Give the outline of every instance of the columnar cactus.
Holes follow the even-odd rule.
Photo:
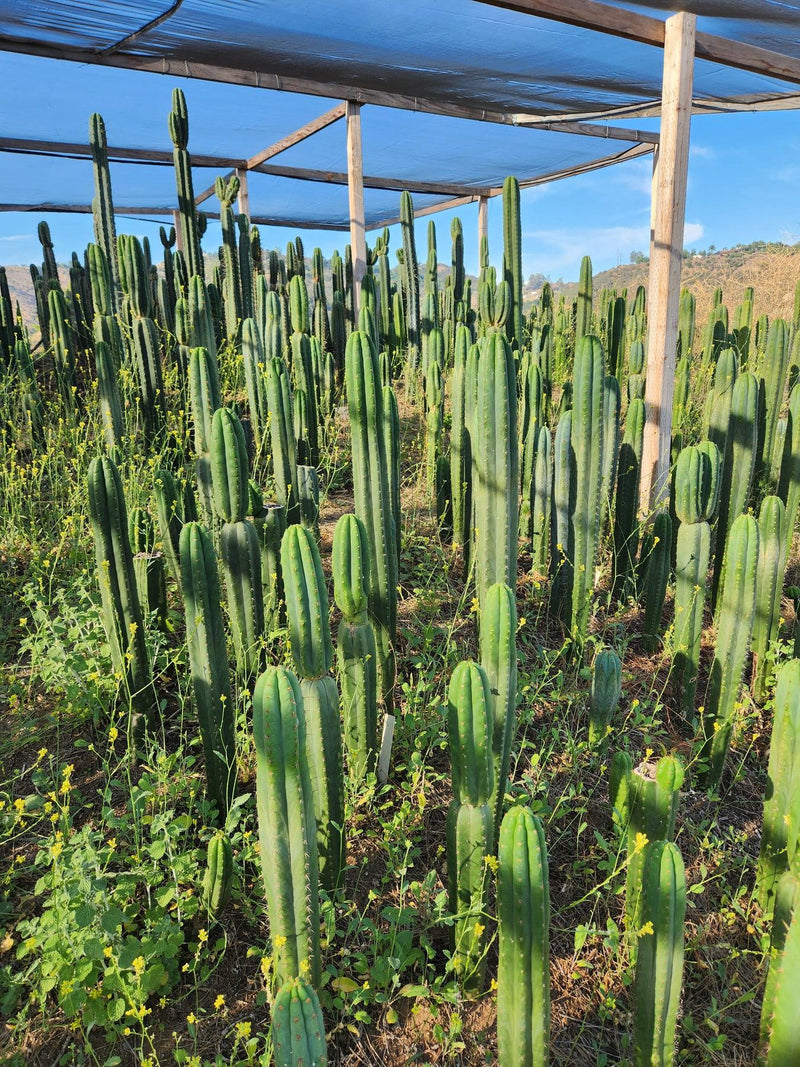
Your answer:
[[[169,131],[174,147],[173,158],[175,168],[180,225],[182,233],[182,246],[186,255],[189,275],[203,277],[204,269],[192,179],[190,155],[187,150],[189,129],[186,101],[182,90],[175,88],[172,95],[172,109],[169,116]]]
[[[642,878],[642,918],[652,931],[640,934],[634,988],[634,1062],[637,1067],[669,1067],[674,1062],[678,1007],[680,1003],[684,952],[684,924],[686,905],[686,880],[682,858],[676,846],[669,841],[659,840],[648,844]]]
[[[484,670],[471,660],[458,663],[453,673],[448,692],[448,727],[454,797],[447,814],[447,856],[450,912],[455,916],[454,933],[454,966],[468,994],[478,994],[482,990],[485,965],[485,931],[481,920],[486,907],[487,891],[487,869],[484,860],[492,851],[494,836],[494,823],[491,801],[494,785],[494,772],[491,747],[492,728],[489,683]]]
[[[367,615],[370,567],[368,538],[364,524],[352,513],[339,519],[334,532],[332,564],[335,600],[343,615],[337,636],[337,651],[344,720],[344,737],[350,775],[357,782],[374,769],[377,744],[377,658],[374,631]]]
[[[787,516],[783,501],[779,497],[770,495],[763,499],[759,515],[759,555],[756,576],[756,610],[753,627],[752,648],[754,665],[753,694],[756,703],[763,705],[768,697],[774,665],[774,644],[777,637],[781,610],[781,598],[786,567],[787,541],[786,528]]]
[[[676,686],[680,694],[680,708],[688,719],[693,711],[699,664],[700,641],[709,561],[711,532],[710,524],[717,510],[720,486],[720,458],[717,446],[709,441],[699,446],[689,446],[681,451],[676,464],[673,500],[676,515],[680,523],[677,536],[675,575],[675,619],[673,639],[673,668]]]
[[[419,271],[416,253],[414,230],[414,213],[412,197],[405,189],[401,194],[400,209],[403,248],[402,267],[406,331],[408,350],[408,366],[413,375],[417,368],[421,341],[420,334],[420,314]]]
[[[592,670],[589,735],[590,744],[597,745],[605,739],[621,694],[621,662],[614,649],[602,648],[596,654]]]
[[[642,590],[644,599],[643,644],[648,650],[653,650],[657,647],[662,628],[662,615],[671,566],[672,534],[672,521],[668,512],[662,511],[656,515],[652,529],[643,540],[641,565],[642,569]]]
[[[520,197],[519,183],[515,177],[507,177],[503,183],[504,279],[509,286],[511,309],[508,334],[511,345],[518,350],[522,349],[524,340],[523,329],[522,288],[523,290],[521,238]]]
[[[473,451],[475,466],[474,494],[475,504],[476,580],[479,603],[483,602],[489,587],[497,582],[516,589],[518,529],[518,447],[516,421],[516,378],[511,348],[503,335],[496,333],[485,338],[478,366],[478,394]]]
[[[209,534],[198,523],[190,522],[182,528],[180,542],[180,559],[183,597],[186,617],[189,657],[195,701],[205,757],[208,791],[211,799],[216,802],[218,823],[223,826],[236,789],[235,710],[231,697],[225,634],[220,607],[216,557]]]
[[[573,564],[573,577],[571,607],[571,634],[578,644],[582,644],[585,637],[590,611],[595,569],[599,547],[603,459],[603,408],[604,360],[602,348],[596,337],[588,336],[579,340],[575,355],[571,433],[571,445],[574,458],[574,498],[571,492],[570,533],[570,546]]]
[[[549,1061],[550,1015],[549,943],[550,904],[547,853],[541,821],[526,807],[518,806],[511,809],[503,820],[500,833],[497,903],[499,924],[499,953],[497,1007],[498,1054],[500,1067],[546,1067]]]
[[[776,888],[783,872],[794,865],[800,834],[800,660],[794,659],[783,665],[778,674],[764,811],[762,838],[756,881],[757,898],[766,913],[772,910]]]
[[[601,531],[606,528],[607,521],[612,512],[612,501],[617,479],[617,467],[620,448],[620,421],[621,401],[619,383],[615,377],[606,374],[603,385],[603,429],[604,433],[601,496]]]
[[[612,769],[612,799],[621,829],[627,832],[628,862],[626,876],[626,928],[630,936],[630,947],[632,958],[636,955],[637,935],[642,925],[642,874],[645,858],[645,845],[649,842],[672,839],[674,833],[679,791],[685,776],[681,762],[675,756],[664,756],[654,767],[646,765],[633,769],[629,758],[618,761],[616,757]]]
[[[386,416],[379,379],[376,354],[368,335],[356,330],[348,340],[346,354],[346,381],[347,399],[351,422],[355,511],[367,530],[370,547],[370,614],[376,629],[379,677],[382,694],[387,710],[391,712],[395,675],[393,644],[395,635],[397,603],[397,557],[395,517],[392,512],[391,492],[386,451]]]
[[[202,900],[212,918],[219,916],[226,907],[229,900],[233,873],[233,855],[230,837],[223,831],[218,831],[209,841],[207,852],[207,863],[203,881]]]
[[[156,542],[155,529],[152,518],[146,508],[136,507],[129,514],[129,538],[133,554],[133,566],[140,606],[147,615],[157,613],[159,623],[163,625],[167,612],[166,588],[163,553],[156,550]]]
[[[471,439],[468,427],[467,396],[467,359],[470,346],[470,335],[468,327],[461,325],[456,328],[455,340],[454,363],[450,386],[452,419],[450,441],[451,484],[453,516],[453,543],[461,547],[464,555],[465,572],[469,570],[469,554],[471,534],[472,502],[472,452]]]
[[[717,636],[715,655],[712,663],[703,721],[705,739],[701,755],[709,762],[704,781],[708,788],[715,788],[720,782],[733,728],[733,718],[753,629],[756,601],[756,574],[759,551],[759,531],[755,518],[742,514],[732,525],[727,540],[720,598],[715,617]]]
[[[98,388],[98,403],[101,422],[107,450],[111,455],[121,445],[125,434],[125,426],[117,379],[117,370],[112,349],[105,341],[100,340],[95,343],[94,350]]]
[[[491,801],[494,813],[495,835],[499,831],[508,776],[510,753],[516,727],[517,683],[517,659],[515,639],[517,630],[517,612],[514,592],[506,585],[498,583],[487,590],[480,616],[480,662],[489,682],[490,702],[490,717],[492,729],[492,752],[494,767],[494,789]]]
[[[551,516],[551,570],[552,574],[551,599],[554,608],[562,618],[569,617],[573,574],[573,562],[570,550],[570,515],[573,501],[572,496],[575,484],[573,474],[574,460],[571,441],[572,411],[566,411],[559,420],[556,431],[554,447],[554,471]]]
[[[400,423],[397,399],[394,389],[389,385],[384,385],[382,390],[383,410],[383,430],[391,511],[395,533],[395,545],[398,570],[400,561],[402,520],[400,486]]]
[[[251,317],[242,321],[242,353],[250,418],[256,449],[260,449],[265,437],[268,421],[268,407],[267,403],[264,353],[256,323]]]
[[[759,453],[757,461],[757,472],[765,477],[770,474],[775,456],[775,444],[777,425],[783,402],[789,358],[789,327],[783,319],[775,319],[770,324],[760,376],[760,389],[762,401],[763,430],[760,426],[759,445]]]
[[[275,972],[280,982],[306,975],[312,985],[319,986],[320,972],[317,838],[312,787],[307,755],[305,710],[299,683],[291,672],[281,667],[271,667],[258,679],[253,698],[253,727],[256,755],[257,784],[256,795],[261,860]]]
[[[292,657],[300,679],[306,720],[306,749],[315,806],[320,877],[324,886],[332,891],[338,887],[344,858],[344,790],[342,766],[342,741],[339,711],[339,693],[331,672],[333,653],[329,624],[327,593],[318,549],[312,534],[302,526],[290,525],[282,538],[281,557]]]
[[[326,1067],[328,1060],[323,1016],[318,997],[312,985],[301,976],[290,980],[282,985],[276,996],[272,1011],[272,1033],[275,1050],[275,1067]]]
[[[319,498],[320,492],[317,468],[312,466],[299,464],[297,468],[298,495],[300,510],[301,524],[312,533],[318,542],[320,535],[319,514]]]
[[[265,507],[259,516],[255,517],[255,524],[261,546],[261,566],[265,608],[265,619],[271,619],[275,624],[282,625],[285,621],[285,604],[280,551],[282,539],[287,527],[285,508],[279,504],[273,504]]]
[[[780,957],[770,965],[776,968],[774,995],[771,1006],[772,1014],[766,1026],[769,1033],[769,1040],[765,1067],[792,1067],[800,1061],[800,1015],[797,1010],[797,989],[800,982],[800,919],[795,906],[786,934]]]
[[[238,176],[233,175],[228,179],[218,176],[215,182],[215,192],[220,202],[220,217],[222,233],[221,260],[223,275],[224,309],[226,334],[229,339],[236,339],[243,316],[241,276],[239,263],[238,234],[232,206],[239,192],[240,182]]]
[[[620,448],[617,472],[616,505],[614,511],[614,592],[620,596],[634,575],[634,562],[638,553],[639,533],[638,511],[639,501],[639,488],[644,426],[646,411],[643,399],[636,398],[629,402],[623,438]]]
[[[584,256],[581,261],[577,302],[577,309],[575,331],[576,348],[582,338],[592,333],[592,267],[591,260],[588,256]]]
[[[778,493],[786,507],[786,524],[787,554],[791,548],[800,497],[800,383],[796,383],[792,389],[789,399],[786,431],[783,443],[783,451],[778,488]],[[796,336],[800,339],[800,333]]]
[[[784,872],[777,882],[774,894],[768,970],[763,997],[760,1030],[761,1043],[766,1043],[769,1039],[773,1018],[776,990],[781,969],[782,955],[788,931],[800,903],[800,877],[795,869]]]
[[[91,462],[88,475],[89,489],[89,512],[92,528],[101,594],[103,621],[110,648],[113,668],[122,680],[130,700],[130,729],[137,739],[151,719],[155,702],[149,659],[147,653],[142,613],[138,595],[128,531],[127,511],[121,480],[115,464],[107,457],[98,457]]]
[[[300,512],[297,491],[297,459],[293,415],[292,395],[287,368],[283,360],[277,357],[267,360],[267,395],[272,452],[278,502],[286,509],[287,521],[290,525],[300,522]]]
[[[179,552],[180,534],[185,518],[183,491],[174,475],[168,469],[160,468],[154,472],[154,491],[158,524],[162,547],[170,574],[180,586],[181,577]]]
[[[89,129],[89,144],[91,151],[94,175],[95,195],[92,204],[95,240],[104,253],[110,272],[112,283],[109,289],[109,309],[102,314],[113,314],[117,309],[117,292],[119,288],[119,271],[116,255],[116,232],[105,126],[102,117],[96,113],[90,116]]]

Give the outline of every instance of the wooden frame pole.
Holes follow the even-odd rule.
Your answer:
[[[353,268],[354,306],[357,314],[361,280],[366,270],[366,248],[361,121],[361,104],[348,101],[346,107],[348,187],[350,223],[350,239]]]
[[[645,400],[647,412],[644,432],[640,489],[640,512],[646,516],[664,505],[669,483],[672,408],[677,339],[691,115],[696,16],[682,11],[666,20],[665,27],[660,144],[654,178],[653,232],[648,285],[648,340]]]
[[[250,213],[248,179],[248,171],[244,168],[236,168],[236,175],[240,182],[238,198],[238,213],[246,215],[249,219]]]
[[[478,230],[479,248],[481,242],[484,237],[488,237],[488,197],[482,195],[478,202]]]

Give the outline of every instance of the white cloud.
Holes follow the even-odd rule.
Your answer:
[[[716,153],[714,149],[709,146],[700,144],[690,144],[690,158],[695,157],[697,158],[712,159],[716,158]]]
[[[18,234],[5,236],[0,237],[0,241],[19,241],[26,240],[30,239],[31,234]]]
[[[595,271],[607,269],[618,264],[628,262],[630,251],[637,250],[648,253],[650,236],[649,225],[645,223],[637,226],[620,226],[589,228],[570,228],[532,230],[523,235],[529,240],[524,260],[524,273],[542,272],[554,277],[577,278],[580,261],[584,255],[590,255]],[[701,223],[689,222],[685,224],[684,245],[692,245],[704,235],[704,228]]]

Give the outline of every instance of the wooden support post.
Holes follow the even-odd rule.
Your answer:
[[[478,202],[478,227],[479,249],[481,241],[484,237],[488,237],[488,197],[482,196]]]
[[[248,171],[244,168],[236,168],[236,175],[240,182],[238,198],[238,213],[246,215],[249,220],[250,212],[249,202]]]
[[[361,280],[366,270],[366,252],[361,121],[361,105],[347,100],[346,107],[348,190],[349,194],[350,238],[353,265],[354,309],[357,316],[359,300]]]
[[[184,250],[184,244],[180,219],[180,214],[178,210],[172,210],[173,224],[176,235],[176,250],[183,252]]]
[[[647,410],[643,444],[640,490],[640,511],[644,516],[665,505],[669,481],[672,404],[673,400],[690,130],[696,15],[681,12],[666,20],[665,28],[660,141],[654,184],[653,234],[648,283],[648,339],[645,401]]]

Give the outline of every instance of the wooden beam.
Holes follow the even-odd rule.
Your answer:
[[[306,139],[336,121],[344,115],[345,105],[342,103],[261,151],[244,162],[242,166],[247,170],[254,169],[264,162]],[[195,197],[195,203],[200,204],[213,195],[216,186],[212,185]],[[230,177],[230,173],[224,177]]]
[[[284,218],[279,216],[253,215],[250,220],[253,224],[285,227],[290,228],[347,232],[350,228],[348,223],[332,223],[326,220]],[[60,214],[65,213],[92,214],[92,204],[40,204],[36,205],[15,203],[0,203],[0,212],[43,213],[51,213]],[[170,217],[175,218],[175,209],[171,207],[135,206],[114,206],[114,213],[121,216],[150,216],[166,218]],[[209,211],[204,213],[211,219],[219,219],[219,212]]]
[[[528,116],[522,114],[514,116],[516,125],[552,132],[570,133],[631,142],[658,144],[660,134],[657,132],[640,130],[608,125],[596,125],[586,122],[566,120],[562,121]]]
[[[68,158],[73,157],[91,157],[91,150],[88,144],[69,142],[7,137],[0,137],[0,150],[22,154],[45,155]],[[108,147],[107,155],[110,162],[122,162],[136,164],[174,166],[174,160],[172,151],[136,148]],[[239,158],[192,154],[193,166],[210,168],[223,167],[235,169],[244,165],[246,161]]]
[[[480,196],[478,203],[478,229],[479,247],[484,237],[488,237],[488,196]]]
[[[236,173],[239,180],[238,209],[238,213],[246,215],[249,219],[250,213],[248,179],[248,171],[244,168],[237,168]]]
[[[591,0],[480,0],[488,6],[524,13],[658,47],[665,47],[667,21]],[[750,44],[711,34],[694,32],[693,57],[794,83],[800,83],[800,59]]]
[[[348,101],[346,105],[348,182],[350,225],[350,239],[353,269],[353,303],[357,315],[361,281],[366,271],[366,254],[362,143],[361,122],[361,104]]]
[[[648,344],[645,394],[646,414],[643,443],[640,488],[640,513],[646,516],[664,505],[669,485],[672,403],[673,399],[688,163],[696,16],[682,11],[666,20],[662,98],[661,138],[654,182],[653,238],[648,281]]]

